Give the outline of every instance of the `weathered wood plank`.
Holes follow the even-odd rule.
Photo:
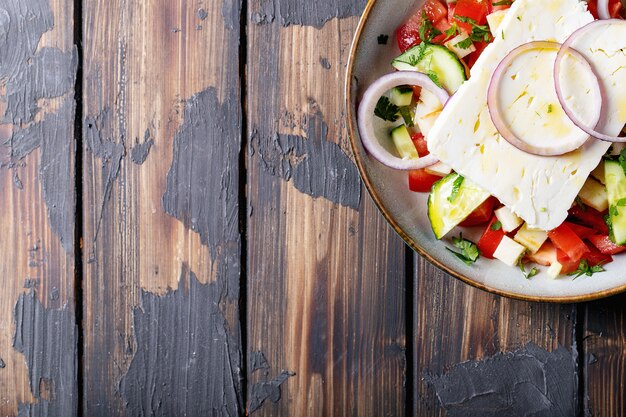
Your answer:
[[[248,80],[248,125],[250,132],[248,159],[248,277],[247,296],[248,354],[252,355],[248,367],[248,411],[261,415],[288,416],[350,415],[355,416],[403,416],[405,408],[405,247],[379,214],[368,196],[362,196],[357,170],[349,159],[343,107],[343,81],[348,50],[363,2],[336,1],[304,2],[254,0],[249,3]]]
[[[242,412],[240,331],[239,316],[240,241],[238,199],[241,120],[238,56],[240,3],[236,0],[215,2],[178,0],[127,1],[123,0],[84,0],[84,133],[86,149],[83,168],[85,189],[84,231],[85,274],[84,293],[85,350],[84,414],[91,416],[134,415],[238,415]]]
[[[74,220],[75,204],[74,163],[75,152],[74,129],[75,107],[74,94],[77,60],[74,44],[73,0],[7,0],[0,3],[0,145],[0,236],[0,285],[2,289],[0,300],[0,415],[76,416],[77,401],[76,332],[74,309]]]
[[[421,416],[442,416],[451,412],[456,416],[526,415],[532,412],[542,415],[567,416],[576,415],[578,408],[578,390],[576,368],[577,351],[574,338],[576,314],[576,306],[569,305],[529,303],[496,296],[471,287],[442,272],[416,255],[414,335],[414,394],[415,414]]]
[[[626,415],[626,295],[619,295],[609,299],[592,302],[584,305],[585,315],[582,335],[585,355],[584,360],[584,376],[585,412],[596,417]]]

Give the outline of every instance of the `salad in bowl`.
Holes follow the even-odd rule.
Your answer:
[[[526,280],[540,274],[556,279],[587,277],[604,271],[626,248],[626,27],[621,0],[460,0],[452,1],[428,0],[408,12],[391,37],[379,36],[378,43],[392,45],[395,50],[386,74],[370,81],[355,105],[359,141],[368,157],[406,179],[406,193],[423,194],[420,210],[426,214],[430,228],[427,232],[465,267],[487,260],[518,269]]]

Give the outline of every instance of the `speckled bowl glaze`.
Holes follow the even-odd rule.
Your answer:
[[[399,53],[394,36],[394,31],[411,12],[422,4],[423,0],[414,3],[406,0],[370,0],[360,21],[350,53],[345,86],[348,126],[352,147],[361,176],[373,199],[386,219],[401,237],[418,253],[443,270],[471,285],[493,293],[519,299],[542,302],[581,302],[609,296],[626,291],[626,255],[617,255],[614,262],[607,265],[606,272],[573,280],[569,277],[552,280],[543,272],[529,280],[525,279],[519,269],[509,267],[498,261],[480,259],[473,266],[466,266],[444,248],[450,244],[435,239],[427,217],[427,195],[423,193],[413,193],[408,190],[406,173],[389,169],[368,156],[363,147],[358,132],[356,118],[356,109],[363,93],[371,83],[384,74],[393,71],[389,61]],[[465,229],[464,235],[476,239],[480,234],[480,229]],[[390,35],[386,45],[380,45],[377,38],[382,34]]]

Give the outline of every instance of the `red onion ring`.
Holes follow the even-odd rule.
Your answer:
[[[598,0],[597,3],[597,7],[598,15],[600,19],[610,19],[611,17],[609,11],[609,0]]]
[[[578,119],[571,109],[568,108],[563,96],[560,80],[560,76],[561,62],[566,53],[572,54],[582,61],[589,69],[595,80],[599,79],[590,62],[577,51],[571,47],[572,43],[581,36],[596,27],[614,24],[626,25],[626,21],[618,19],[609,19],[607,20],[597,20],[586,25],[572,33],[568,39],[563,43],[557,55],[554,67],[554,75],[556,92],[560,103],[567,116],[571,119],[574,124],[592,137],[605,141],[612,142],[626,142],[626,137],[611,136],[597,131],[598,126],[590,127]],[[604,104],[606,100],[606,92],[599,81],[598,82],[598,87],[602,100],[601,121],[606,111]]]
[[[388,167],[399,170],[413,170],[425,168],[439,162],[432,154],[416,159],[402,159],[388,152],[380,143],[375,134],[373,125],[374,111],[379,99],[390,89],[403,85],[419,86],[433,93],[444,106],[450,96],[444,89],[440,88],[425,74],[413,71],[399,71],[385,75],[377,80],[365,91],[358,110],[358,125],[362,143],[372,157]]]
[[[519,46],[511,51],[500,63],[497,67],[492,76],[488,90],[487,102],[491,119],[494,125],[502,137],[512,145],[521,150],[528,153],[543,156],[558,156],[576,150],[586,142],[589,138],[584,136],[581,140],[557,146],[550,146],[540,147],[532,145],[517,137],[504,120],[501,114],[498,97],[498,89],[502,78],[507,69],[518,56],[527,51],[537,49],[552,49],[559,50],[561,46],[559,43],[548,41],[534,41]],[[576,52],[578,58],[588,64],[586,60]],[[597,97],[601,97],[598,83]],[[600,120],[600,112],[597,119]]]

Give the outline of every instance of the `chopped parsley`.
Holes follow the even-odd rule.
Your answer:
[[[553,112],[553,106],[554,105],[550,104],[549,103],[547,113],[549,114]]]
[[[407,63],[412,66],[417,66],[424,58],[426,53],[426,49],[428,45],[428,44],[423,42],[418,45],[411,54],[409,54]]]
[[[462,22],[470,24],[472,28],[469,39],[473,41],[477,41],[490,42],[493,38],[489,28],[487,25],[478,25],[476,21],[468,17],[462,16],[456,16],[456,19]]]
[[[471,265],[476,262],[480,255],[480,252],[477,246],[472,242],[468,240],[463,238],[462,233],[459,238],[453,237],[454,246],[460,250],[460,252],[455,251],[449,248],[445,248],[453,253],[456,257],[462,261],[467,265]]]
[[[387,45],[389,39],[389,35],[382,34],[378,36],[377,41],[379,45]]]
[[[422,22],[419,29],[419,35],[421,40],[425,42],[430,42],[432,39],[441,34],[442,33],[438,29],[434,28],[432,21],[427,17],[426,12],[422,9]]]
[[[517,20],[519,21],[523,21],[522,20],[521,16],[517,16]]]
[[[525,269],[524,265],[520,260],[519,265],[520,269],[522,273],[526,279],[529,279],[537,275],[539,272],[538,268],[534,267],[530,270],[527,272]]]
[[[450,28],[445,31],[444,32],[447,37],[452,37],[460,33],[460,31],[457,24],[455,23],[453,23]]]
[[[442,85],[437,74],[434,71],[430,70],[425,74],[439,87],[442,88]]]
[[[374,112],[376,116],[382,119],[387,121],[394,122],[399,118],[398,114],[399,110],[399,107],[393,104],[386,96],[382,96],[377,103],[376,107]]]
[[[609,207],[609,211],[610,215],[614,217],[619,216],[619,212],[616,205],[612,205]]]
[[[575,199],[576,204],[579,206],[582,211],[586,211],[587,209],[586,205],[584,203],[580,197],[581,196],[577,196]]]
[[[411,110],[409,106],[404,106],[399,109],[399,112],[403,119],[404,119],[404,123],[409,127],[413,127],[414,126],[413,115]]]
[[[464,181],[464,177],[463,176],[459,176],[454,180],[453,184],[452,189],[450,196],[446,199],[451,203],[454,202],[458,196],[461,187]]]
[[[574,276],[574,280],[584,275],[591,276],[595,273],[606,271],[605,270],[602,265],[603,264],[599,264],[594,266],[590,266],[587,260],[583,259],[580,263],[577,270],[567,275]]]
[[[504,6],[511,5],[513,2],[513,0],[501,0],[503,1],[492,2],[492,6]]]
[[[616,206],[626,206],[626,198],[622,198],[618,200],[616,204],[618,205]]]
[[[455,44],[455,46],[460,48],[462,49],[466,49],[470,48],[473,44],[472,40],[469,37]]]
[[[497,220],[491,225],[490,229],[493,231],[496,231],[501,230],[502,226],[502,223],[498,220]]]

